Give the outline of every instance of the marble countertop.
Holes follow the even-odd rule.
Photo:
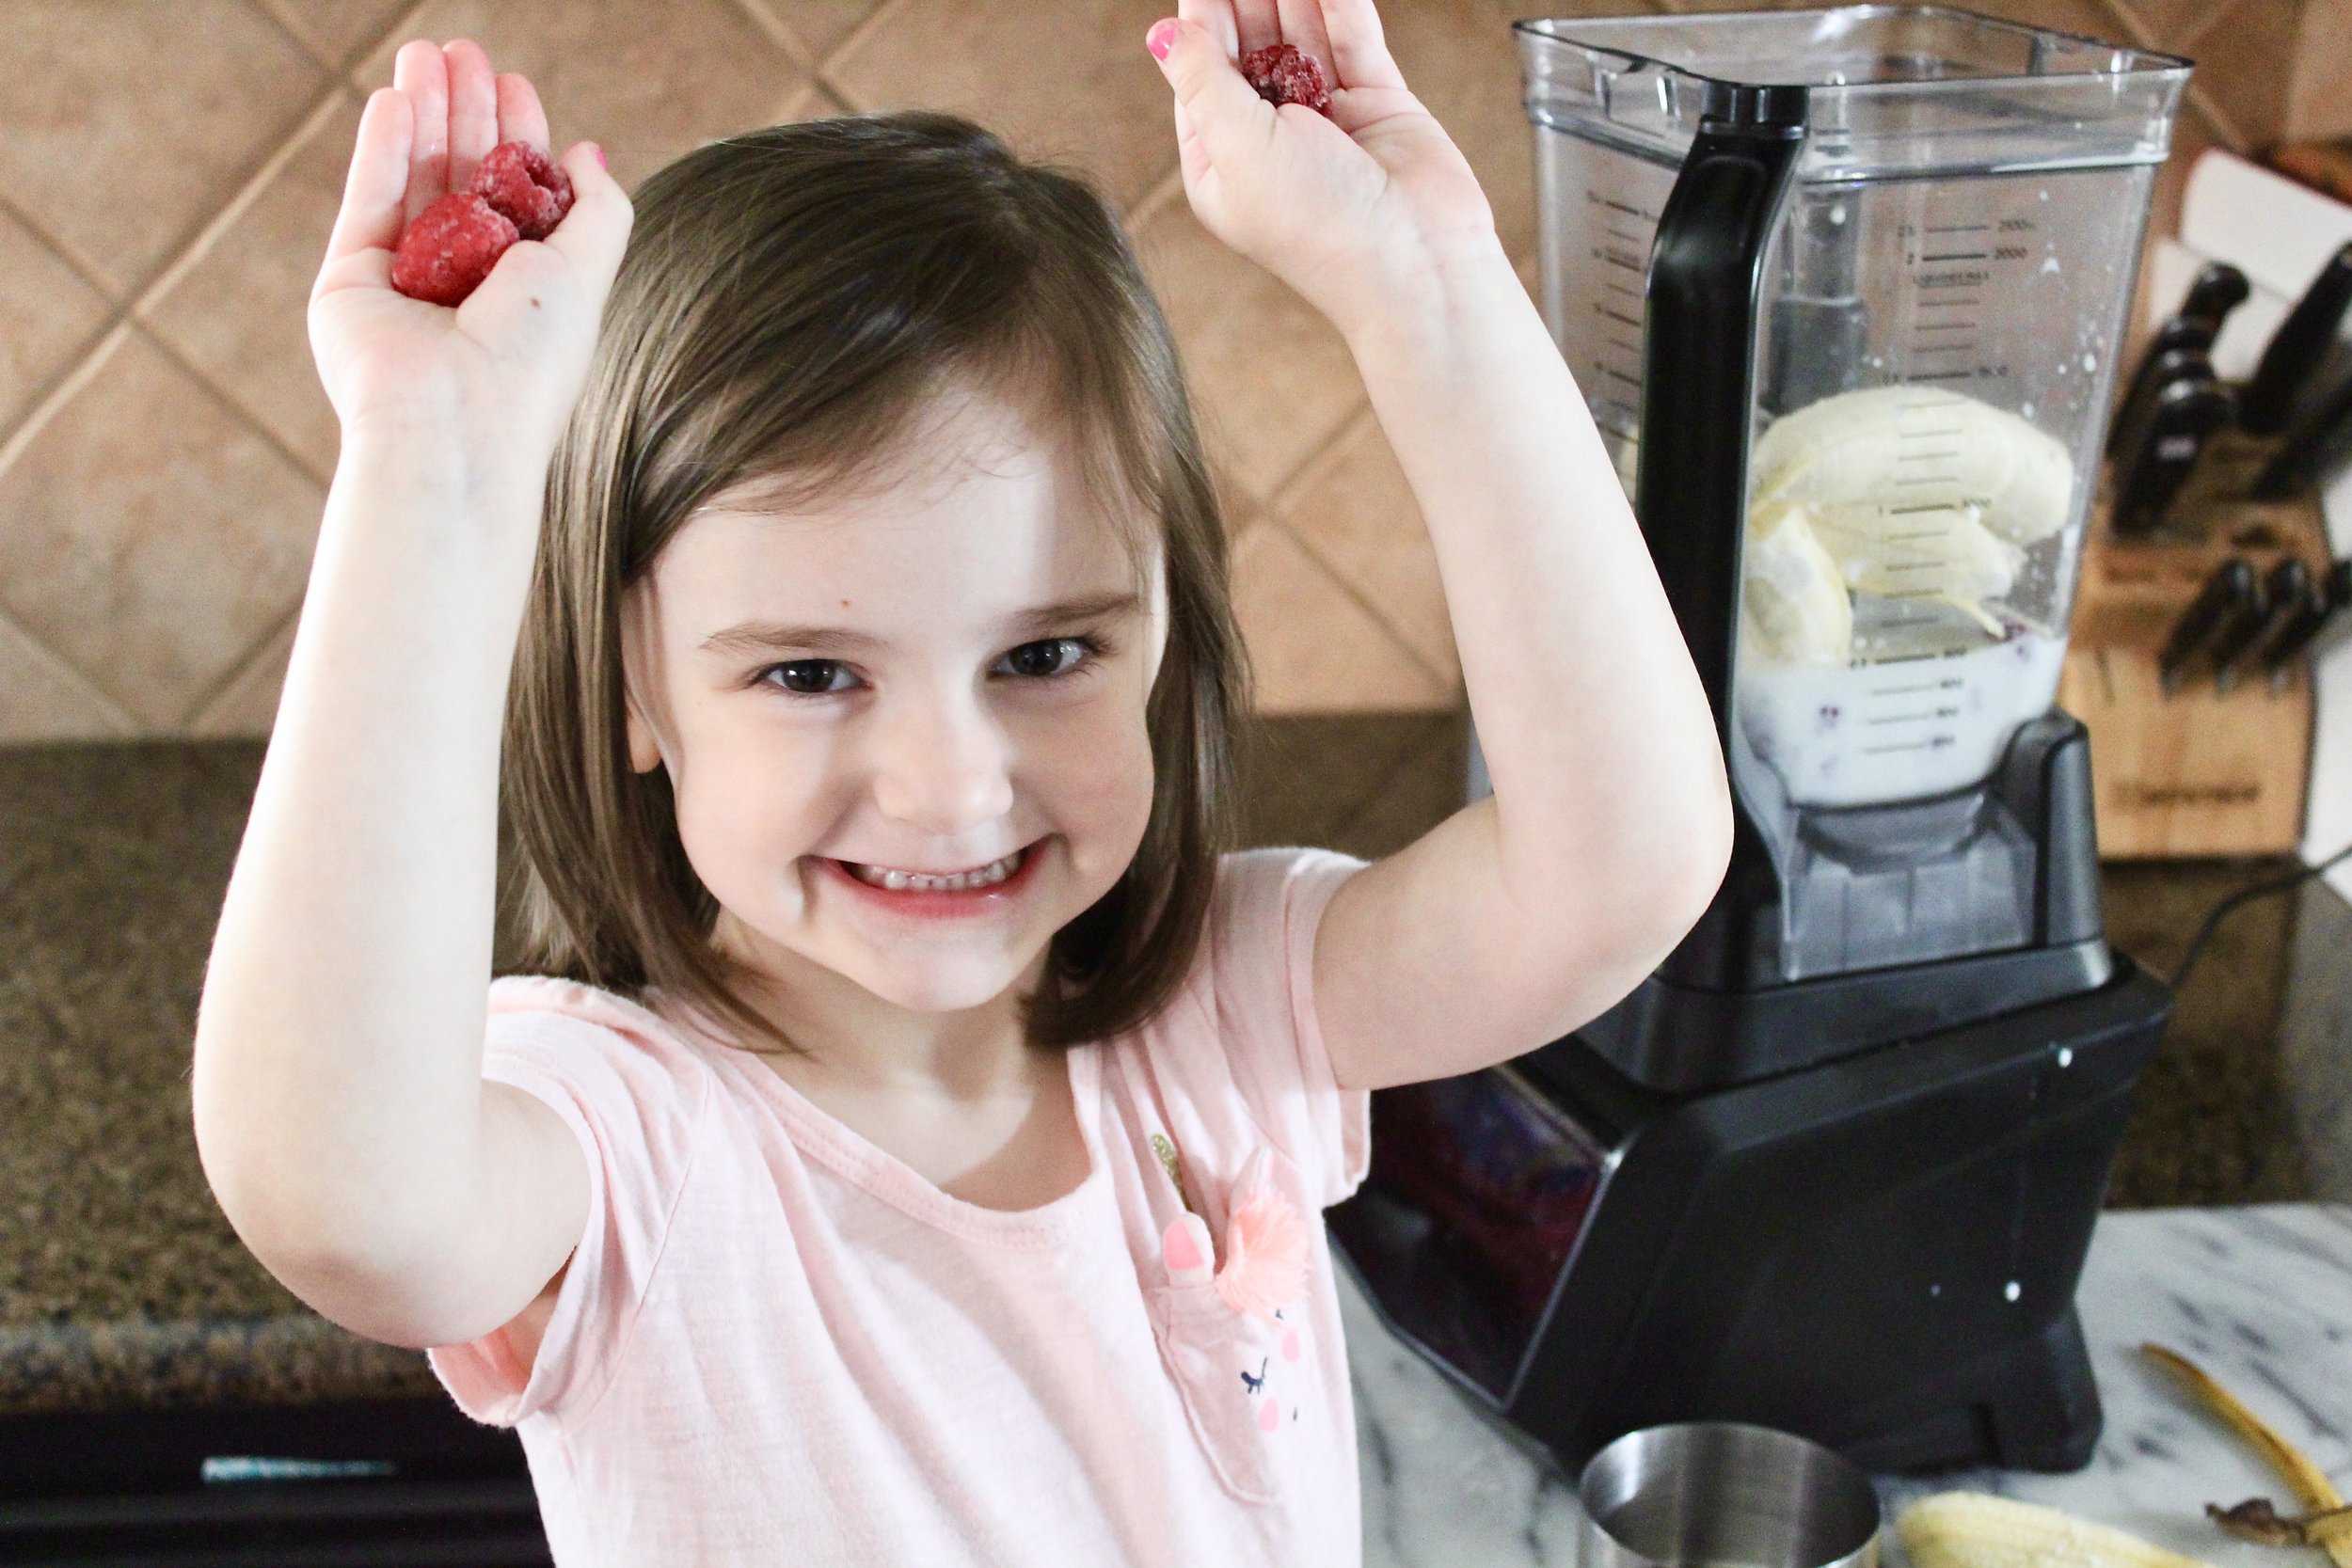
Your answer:
[[[2325,1558],[2234,1542],[2204,1519],[2204,1502],[2235,1503],[2255,1496],[2292,1500],[2282,1481],[2137,1353],[2149,1340],[2189,1355],[2343,1485],[2352,1485],[2352,1207],[2289,1204],[2106,1212],[2096,1228],[2077,1299],[2106,1418],[2095,1456],[2082,1472],[2053,1476],[1988,1470],[1880,1481],[1888,1519],[1913,1498],[1953,1488],[1988,1491],[2060,1508],[2223,1568],[2325,1568]],[[1543,1449],[1473,1403],[1387,1330],[1342,1271],[1342,1297],[1358,1406],[1366,1568],[1554,1568],[1576,1563],[1581,1515],[1574,1481]],[[1901,1568],[1904,1554],[1889,1528],[1886,1560]]]

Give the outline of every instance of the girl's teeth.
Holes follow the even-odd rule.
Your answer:
[[[943,876],[929,876],[878,868],[861,864],[852,864],[851,869],[859,879],[889,891],[961,891],[993,885],[1006,879],[1020,865],[1023,850],[974,871]]]

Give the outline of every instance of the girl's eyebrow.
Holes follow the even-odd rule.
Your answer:
[[[871,634],[841,628],[754,620],[741,623],[707,636],[699,645],[704,650],[725,654],[822,648],[868,651],[884,645]],[[1118,617],[1140,611],[1143,598],[1133,591],[1115,591],[1077,596],[1024,611],[1012,618],[1011,626],[1018,633],[1042,632],[1072,624]]]

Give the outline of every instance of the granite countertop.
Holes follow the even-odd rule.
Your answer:
[[[1911,1499],[1947,1490],[1989,1491],[2058,1508],[2222,1568],[2290,1568],[2326,1559],[2233,1541],[2203,1517],[2203,1504],[2266,1497],[2283,1506],[2293,1498],[2282,1480],[2137,1353],[2149,1340],[2187,1354],[2341,1483],[2352,1481],[2352,1207],[2295,1204],[2106,1212],[2096,1228],[2077,1300],[2106,1418],[2091,1464],[2073,1475],[2041,1475],[1988,1470],[1879,1481],[1887,1522]],[[1543,1449],[1488,1415],[1392,1336],[1343,1274],[1343,1307],[1356,1395],[1363,1483],[1365,1568],[1549,1568],[1575,1563],[1581,1519],[1574,1480]],[[1890,1528],[1885,1540],[1889,1563],[1903,1568],[1899,1541]]]
[[[327,1324],[275,1282],[243,1248],[212,1199],[195,1151],[186,1076],[205,957],[262,761],[261,742],[82,744],[0,750],[0,1414],[441,1395],[420,1352],[379,1345]],[[2352,910],[2319,887],[2245,909],[2217,937],[2141,1092],[2109,1197],[2122,1207],[2352,1196],[2352,1084],[2342,1042],[2352,1036]],[[1249,842],[1326,844],[1372,857],[1406,843],[1460,800],[1464,731],[1458,715],[1263,721],[1253,737],[1245,792]],[[2212,898],[2278,869],[2269,863],[2109,868],[2110,932],[2119,946],[2167,971]]]

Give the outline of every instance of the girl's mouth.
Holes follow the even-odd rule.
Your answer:
[[[822,857],[821,863],[838,881],[883,908],[907,915],[947,916],[981,913],[1004,907],[1030,882],[1039,847],[1033,844],[988,864],[946,872],[912,871]]]

